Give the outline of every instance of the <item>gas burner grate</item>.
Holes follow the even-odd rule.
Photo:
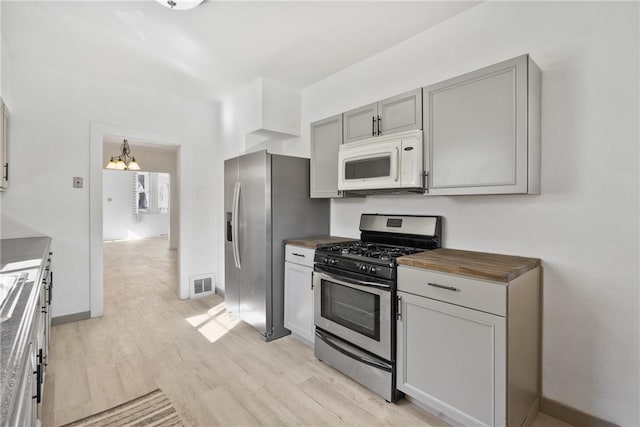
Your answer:
[[[328,248],[324,248],[324,251],[336,254],[345,255],[356,255],[368,258],[384,260],[391,260],[401,256],[409,255],[421,251],[419,249],[408,247],[403,247],[367,242],[361,242],[349,243],[334,245]]]

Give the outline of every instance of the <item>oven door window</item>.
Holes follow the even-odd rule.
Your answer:
[[[344,176],[345,180],[354,180],[374,178],[391,177],[391,154],[380,155],[382,156],[360,159],[346,160],[344,166]]]
[[[380,341],[380,296],[325,280],[321,280],[321,316],[326,319],[350,329],[377,341]]]

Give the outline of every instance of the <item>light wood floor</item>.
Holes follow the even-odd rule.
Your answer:
[[[43,414],[44,426],[57,426],[114,406],[160,387],[172,402],[187,425],[200,426],[234,425],[365,426],[383,425],[402,426],[445,426],[443,422],[404,400],[392,405],[314,358],[312,350],[290,336],[268,343],[263,342],[257,333],[244,323],[239,323],[225,311],[219,296],[180,301],[176,295],[176,252],[168,250],[166,239],[147,239],[137,241],[104,243],[104,317],[57,326],[52,329],[52,354],[45,384]],[[535,423],[536,427],[564,427],[568,425],[541,413]]]

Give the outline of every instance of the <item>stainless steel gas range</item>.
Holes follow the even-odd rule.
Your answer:
[[[388,401],[395,401],[402,394],[396,390],[395,382],[396,308],[396,258],[414,253],[441,247],[441,216],[431,216],[362,214],[360,222],[361,242],[348,242],[316,249],[313,281],[314,291],[315,353],[317,358],[332,366],[381,396]]]

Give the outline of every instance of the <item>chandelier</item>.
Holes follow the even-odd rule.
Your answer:
[[[131,155],[131,151],[127,139],[124,139],[120,149],[121,149],[120,155],[112,156],[106,166],[106,169],[123,170],[134,170],[136,171],[141,169],[139,165],[136,161],[134,156]],[[117,160],[114,159],[117,157]]]
[[[194,8],[198,6],[204,0],[155,0],[159,3],[168,8],[176,10],[186,10]]]

